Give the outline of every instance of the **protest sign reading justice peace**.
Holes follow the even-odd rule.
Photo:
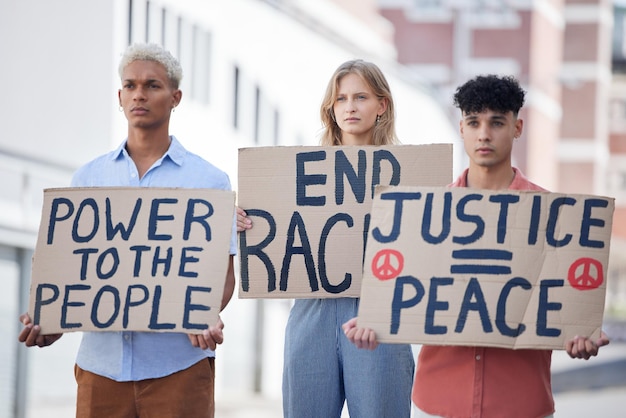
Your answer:
[[[563,349],[565,342],[577,335],[598,338],[602,324],[614,200],[606,197],[540,192],[474,190],[465,188],[390,187],[377,187],[371,214],[370,230],[365,257],[358,326],[373,329],[381,342],[492,346],[511,348],[542,348]]]
[[[448,144],[426,145],[303,147],[260,147],[239,150],[238,204],[253,222],[253,228],[239,234],[240,283],[239,298],[304,298],[359,297],[363,256],[369,221],[369,212],[375,185],[410,185],[443,186],[452,180],[452,146]]]
[[[208,189],[156,188],[62,188],[45,190],[41,224],[33,261],[29,313],[35,324],[39,324],[44,334],[78,331],[115,331],[198,332],[217,322],[227,272],[234,213],[234,192]]]

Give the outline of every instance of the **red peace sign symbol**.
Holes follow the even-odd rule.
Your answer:
[[[589,290],[598,288],[603,283],[603,268],[601,263],[597,260],[590,258],[580,258],[571,265],[568,271],[568,280],[572,287],[578,290]]]
[[[403,268],[404,260],[403,255],[398,251],[390,249],[382,249],[374,257],[371,264],[372,274],[380,280],[387,280],[396,278],[399,275]]]

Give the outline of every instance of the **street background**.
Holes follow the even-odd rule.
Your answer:
[[[452,103],[454,88],[477,74],[492,73],[515,75],[529,93],[522,114],[524,133],[514,145],[514,162],[532,181],[554,192],[593,194],[614,197],[616,205],[607,271],[606,329],[614,341],[589,362],[568,359],[563,352],[554,352],[554,386],[558,418],[626,416],[625,367],[626,348],[619,320],[626,321],[626,0],[57,0],[0,0],[0,72],[5,100],[0,101],[0,333],[0,418],[65,418],[74,416],[74,365],[80,334],[72,332],[48,349],[26,349],[15,341],[21,327],[17,319],[28,307],[31,262],[41,215],[43,189],[69,186],[72,173],[89,160],[118,146],[127,133],[127,121],[118,109],[118,64],[122,51],[133,42],[157,42],[179,57],[185,73],[181,87],[185,98],[172,117],[171,131],[188,148],[228,173],[235,190],[238,183],[237,154],[242,147],[319,145],[319,105],[329,77],[341,62],[359,57],[376,63],[385,72],[395,98],[397,135],[403,144],[453,143],[455,178],[467,164],[458,130],[459,113]],[[290,300],[240,300],[235,296],[223,314],[227,341],[218,349],[216,387],[217,417],[281,417],[282,350]]]

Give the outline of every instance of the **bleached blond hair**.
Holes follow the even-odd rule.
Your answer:
[[[168,51],[158,44],[152,43],[136,43],[127,47],[123,55],[119,64],[118,71],[121,79],[124,69],[131,63],[137,60],[142,60],[153,61],[161,64],[165,68],[169,80],[173,88],[178,89],[183,76],[182,68],[178,60]]]

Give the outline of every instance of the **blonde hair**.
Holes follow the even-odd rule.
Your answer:
[[[338,95],[338,87],[342,78],[349,74],[357,74],[368,85],[379,100],[387,99],[387,109],[375,126],[372,139],[373,145],[390,145],[399,143],[395,131],[395,111],[391,92],[387,81],[381,70],[375,64],[359,59],[344,62],[336,69],[328,84],[320,109],[320,115],[323,127],[320,144],[324,146],[342,145],[342,132],[336,122],[333,107]]]
[[[174,89],[178,89],[183,75],[182,67],[177,59],[168,51],[158,44],[151,43],[145,44],[138,43],[128,46],[121,59],[118,69],[120,79],[123,75],[124,69],[131,63],[137,60],[142,60],[153,61],[161,64],[166,69],[167,75],[171,85]]]

